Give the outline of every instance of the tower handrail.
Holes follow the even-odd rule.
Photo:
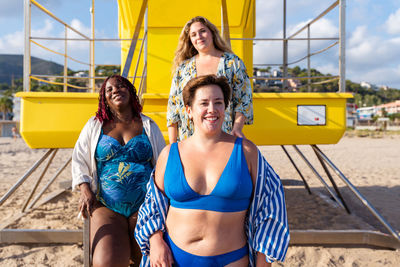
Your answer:
[[[227,7],[226,0],[221,0],[221,15],[222,21],[221,25],[222,29],[222,34],[223,38],[230,48],[231,46],[229,25]]]
[[[128,53],[123,70],[122,75],[123,77],[127,77],[129,72],[133,57],[136,45],[139,35],[142,23],[143,20],[145,16],[145,12],[147,8],[147,1],[149,0],[143,0],[142,3],[137,20],[135,27],[135,28],[131,43]]]
[[[88,40],[80,38],[70,38],[52,37],[37,37],[31,36],[30,39],[45,40],[54,40],[63,41],[67,40],[72,41],[130,41],[133,39],[129,39],[125,38],[123,39],[117,38],[92,38]],[[142,38],[138,38],[138,40],[143,40]]]
[[[85,35],[74,28],[68,24],[57,17],[51,12],[38,3],[36,0],[30,0],[31,4],[32,3],[41,10],[48,15],[71,30],[73,31],[87,40],[90,40],[91,38]]]
[[[41,79],[31,75],[30,78],[38,81],[50,84],[59,85],[68,85],[66,86],[71,87],[77,89],[86,90],[91,88],[88,87],[83,87],[79,86],[66,83],[64,83],[52,81]],[[63,75],[62,77],[64,77]]]
[[[76,62],[84,65],[89,65],[90,67],[90,63],[86,63],[78,60],[69,56],[66,54],[61,53],[53,50],[42,45],[35,41],[31,40],[31,42],[44,49],[50,52],[60,55],[64,57],[66,57]]]
[[[292,65],[297,63],[303,60],[308,58],[309,57],[320,54],[321,53],[322,53],[338,44],[338,42],[336,42],[328,46],[327,47],[313,53],[308,54],[310,55],[304,56],[304,57],[289,63],[288,64],[288,65]]]

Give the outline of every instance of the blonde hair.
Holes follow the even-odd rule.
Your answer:
[[[232,50],[230,48],[222,38],[219,33],[217,27],[204,17],[200,16],[196,16],[187,22],[182,31],[180,35],[178,44],[173,62],[173,67],[172,71],[174,72],[179,65],[184,61],[192,57],[198,53],[191,42],[189,34],[191,25],[196,22],[200,22],[210,30],[212,34],[213,38],[213,43],[216,49],[224,52],[228,52],[232,53]]]

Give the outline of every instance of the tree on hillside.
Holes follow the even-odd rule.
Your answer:
[[[9,89],[11,87],[6,83],[0,83],[0,91],[4,91]]]
[[[13,108],[13,103],[11,95],[5,94],[0,98],[0,111],[2,115],[1,119],[5,120],[7,119],[7,115],[10,111],[11,113]]]

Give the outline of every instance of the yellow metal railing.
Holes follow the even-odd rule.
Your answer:
[[[92,20],[92,36],[90,37],[80,32],[59,18],[35,0],[25,0],[25,35],[24,68],[24,91],[30,91],[31,88],[30,83],[31,80],[35,80],[43,83],[63,86],[63,91],[67,92],[68,88],[72,88],[82,90],[82,92],[96,92],[96,79],[104,79],[108,77],[95,75],[95,66],[121,66],[119,65],[111,65],[95,64],[94,59],[94,42],[99,41],[130,41],[135,40],[135,44],[139,40],[142,42],[138,60],[135,70],[135,76],[125,76],[129,79],[132,79],[141,78],[139,92],[145,91],[146,80],[145,69],[142,70],[142,76],[137,76],[139,61],[142,54],[143,47],[146,42],[146,33],[142,38],[138,38],[138,34],[132,39],[121,39],[123,38],[113,39],[108,38],[100,39],[94,38],[94,0],[92,0],[92,6],[91,10]],[[31,43],[51,53],[64,57],[64,70],[62,76],[52,75],[40,75],[31,73]],[[39,37],[31,36],[31,11],[32,5],[38,8],[39,10],[64,26],[64,38],[54,37]],[[68,41],[84,41],[89,43],[90,62],[84,62],[68,55]],[[89,73],[88,77],[68,76],[68,59],[83,65],[89,66]],[[60,52],[45,46],[37,40],[53,40],[64,41],[64,51]],[[74,80],[89,80],[88,86],[80,86],[72,84],[68,81],[73,79]],[[68,38],[68,30],[72,31],[82,38]],[[142,14],[147,8],[147,3],[145,0],[143,3]],[[62,82],[53,80],[63,78]],[[146,56],[142,60],[146,60]],[[141,19],[143,21],[143,15]]]

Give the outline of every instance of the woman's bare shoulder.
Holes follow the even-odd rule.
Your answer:
[[[170,143],[169,145],[165,146],[162,151],[161,151],[156,164],[155,169],[155,182],[158,187],[163,191],[164,177],[165,169],[167,164],[169,153],[171,147]]]
[[[256,145],[251,141],[249,139],[245,139],[244,137],[243,142],[243,147],[245,154],[253,154],[257,155],[258,149]]]

